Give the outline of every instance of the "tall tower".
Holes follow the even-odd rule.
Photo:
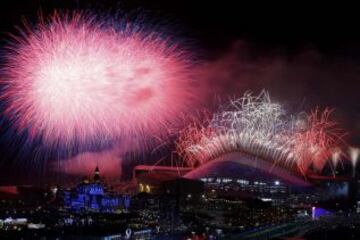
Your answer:
[[[100,181],[100,176],[99,167],[97,166],[96,165],[94,177],[94,181]]]

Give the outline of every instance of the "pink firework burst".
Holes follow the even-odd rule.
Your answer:
[[[91,140],[104,138],[109,139],[141,133],[150,134],[158,132],[184,110],[193,97],[191,82],[188,72],[187,52],[179,46],[155,32],[143,31],[140,24],[128,23],[121,31],[90,16],[76,13],[69,15],[54,15],[47,21],[40,21],[36,28],[30,30],[15,39],[8,52],[2,82],[6,86],[1,97],[7,102],[6,113],[19,131],[28,130],[30,138],[41,137],[47,144],[76,142],[82,144]]]
[[[327,109],[321,112],[319,109],[316,109],[308,115],[304,128],[300,127],[299,131],[294,134],[291,141],[293,148],[293,159],[298,167],[302,172],[306,172],[308,168],[312,165],[315,170],[321,170],[332,157],[334,150],[338,149],[338,147],[344,145],[343,137],[345,134],[337,122],[330,119],[331,114],[333,110]]]
[[[195,167],[204,164],[209,160],[207,158],[200,155],[200,157],[198,153],[201,147],[199,144],[203,142],[210,138],[215,137],[215,130],[211,128],[202,127],[199,123],[195,122],[189,124],[186,128],[179,132],[179,136],[176,142],[176,150],[179,155],[182,156],[188,166]]]

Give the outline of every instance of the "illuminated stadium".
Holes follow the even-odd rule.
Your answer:
[[[177,142],[177,151],[183,158],[188,166],[195,168],[184,176],[193,179],[201,179],[209,185],[220,185],[223,189],[226,185],[233,184],[238,189],[254,193],[291,193],[296,190],[310,189],[314,187],[311,179],[321,175],[323,170],[326,166],[334,169],[334,164],[331,160],[334,155],[342,156],[341,148],[343,144],[343,133],[338,124],[330,119],[332,110],[328,109],[322,111],[315,109],[308,114],[304,112],[296,113],[288,113],[281,104],[272,102],[268,93],[264,91],[256,96],[250,93],[246,93],[239,99],[231,100],[229,104],[222,107],[204,122],[195,122],[182,131]]]
[[[338,207],[354,200],[351,190],[354,186],[352,179],[347,177],[333,176],[324,176],[308,170],[306,177],[295,169],[287,168],[281,165],[277,165],[266,160],[237,152],[232,152],[202,164],[181,176],[194,181],[201,180],[204,184],[204,196],[215,198],[220,197],[220,198],[237,199],[243,201],[250,202],[254,199],[262,200],[263,204],[280,205],[289,204],[296,207],[307,206],[309,209],[315,202],[320,206],[327,206]],[[177,168],[172,168],[175,173]]]
[[[259,180],[271,182],[281,181],[285,183],[292,184],[301,187],[307,187],[312,185],[300,175],[280,166],[271,164],[270,162],[259,159],[239,153],[230,153],[213,160],[201,166],[186,174],[185,177],[193,179],[199,179],[207,177],[232,178],[243,178],[247,180],[259,181]]]

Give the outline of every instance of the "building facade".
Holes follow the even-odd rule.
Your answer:
[[[127,210],[130,206],[131,199],[130,196],[124,195],[120,195],[108,190],[106,186],[100,177],[99,169],[100,168],[96,167],[94,176],[92,180],[87,179],[83,181],[74,188],[67,190],[63,191],[63,199],[64,207],[71,211],[80,212],[84,211],[99,212],[104,212],[113,213],[118,211]]]

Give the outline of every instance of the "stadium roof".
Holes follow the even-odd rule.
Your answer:
[[[257,180],[261,179],[266,180],[278,179],[293,185],[301,187],[309,187],[311,185],[302,175],[284,167],[256,157],[239,153],[229,153],[202,165],[188,173],[184,177],[195,179],[206,177],[218,177],[243,178]]]

